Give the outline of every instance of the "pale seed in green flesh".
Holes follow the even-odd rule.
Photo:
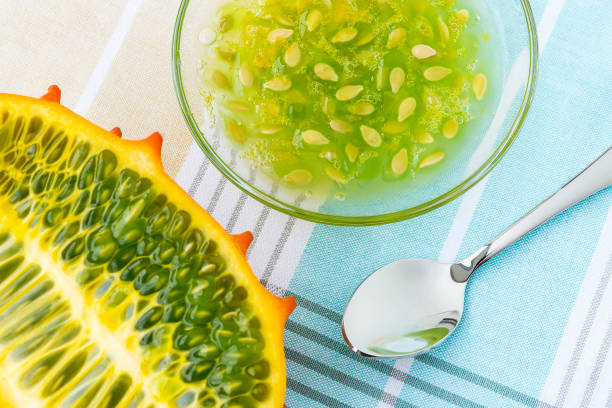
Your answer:
[[[321,11],[315,9],[310,12],[309,13],[306,19],[306,20],[308,31],[312,32],[318,28],[322,20],[322,15]]]
[[[387,123],[383,126],[382,130],[384,133],[393,134],[399,134],[404,132],[408,130],[410,125],[407,123],[402,123],[394,121],[392,121]]]
[[[362,35],[357,42],[356,46],[362,46],[367,44],[374,40],[377,34],[371,31],[370,31],[363,34]]]
[[[358,34],[358,30],[356,28],[352,27],[348,27],[342,29],[336,33],[332,39],[333,44],[334,43],[344,43],[352,41],[357,35]]]
[[[287,65],[291,67],[294,67],[298,65],[301,59],[301,52],[299,47],[297,43],[293,43],[286,51],[284,55],[284,60]]]
[[[466,24],[469,18],[469,11],[465,9],[460,9],[462,10],[457,11],[455,15],[456,15],[458,23],[464,25]]]
[[[268,40],[270,43],[275,44],[281,42],[285,40],[293,35],[293,30],[289,29],[279,28],[271,31],[268,35]]]
[[[452,70],[448,68],[440,66],[434,66],[427,68],[424,72],[424,77],[429,81],[435,82],[441,80],[445,78],[452,73]]]
[[[436,164],[442,160],[443,160],[445,156],[443,152],[435,152],[430,154],[423,159],[419,165],[419,168],[425,168]]]
[[[237,141],[239,142],[243,142],[247,139],[247,135],[245,131],[242,126],[239,125],[236,121],[232,120],[228,122],[228,130],[233,138]]]
[[[309,184],[312,180],[312,175],[309,171],[302,169],[297,169],[292,171],[284,176],[284,180],[289,183],[296,185],[301,186]]]
[[[281,131],[283,129],[276,127],[272,127],[268,128],[264,128],[260,130],[261,133],[265,135],[270,135],[275,134]]]
[[[450,32],[448,27],[442,18],[443,17],[438,17],[437,22],[441,40],[445,42],[449,41],[450,37]]]
[[[399,152],[395,154],[392,160],[391,167],[393,173],[397,175],[401,175],[405,173],[408,167],[408,154],[406,148],[402,148]]]
[[[334,69],[330,65],[323,63],[317,63],[314,68],[315,74],[321,79],[333,82],[337,82],[339,78],[337,74]]]
[[[291,80],[286,77],[278,77],[269,81],[264,84],[264,87],[273,91],[275,91],[280,92],[289,90],[291,88],[292,84]]]
[[[442,132],[444,137],[448,139],[451,139],[455,137],[458,132],[458,122],[454,119],[449,119],[444,123]]]
[[[350,162],[353,163],[356,161],[359,151],[359,150],[356,146],[351,143],[347,143],[345,147],[345,152]]]
[[[347,101],[352,99],[359,95],[363,90],[363,86],[359,85],[350,85],[340,88],[336,93],[336,98],[341,101]]]
[[[390,83],[392,90],[393,93],[397,93],[403,85],[405,80],[405,73],[403,69],[399,67],[396,67],[391,71],[390,76]]]
[[[387,43],[387,48],[392,49],[397,47],[403,43],[405,41],[407,33],[405,29],[400,27],[393,30],[390,34]]]
[[[418,143],[425,144],[430,144],[434,142],[434,138],[433,137],[429,132],[425,131],[419,131],[416,135],[416,140]]]
[[[335,131],[339,133],[347,133],[351,131],[352,127],[349,123],[342,120],[334,120],[330,121],[330,127]]]
[[[230,85],[228,80],[226,76],[221,72],[217,70],[214,70],[211,75],[211,79],[214,84],[218,87],[222,89],[229,89]]]
[[[375,109],[375,108],[372,104],[365,102],[359,102],[349,107],[349,111],[354,114],[361,116],[367,116],[373,113]]]
[[[302,135],[302,137],[305,143],[312,145],[324,145],[329,143],[329,139],[326,138],[322,133],[315,130],[306,130]]]
[[[240,102],[232,101],[227,104],[228,108],[229,108],[236,111],[247,112],[249,111],[249,107],[245,104]]]
[[[408,117],[412,116],[416,108],[417,102],[415,98],[410,97],[403,100],[400,104],[398,112],[398,121],[401,122],[405,121]]]
[[[276,21],[277,21],[281,24],[285,25],[286,26],[293,26],[293,23],[282,15],[278,15],[274,17]]]
[[[487,89],[487,78],[484,74],[480,73],[479,72],[474,78],[472,86],[473,90],[474,93],[477,100],[482,100]]]
[[[243,86],[248,87],[252,87],[254,82],[254,77],[252,72],[246,63],[243,63],[239,71],[239,78]]]
[[[436,55],[436,50],[429,46],[424,44],[418,44],[413,47],[411,51],[413,56],[418,59],[426,59]]]
[[[347,182],[346,177],[337,169],[333,167],[327,167],[325,170],[328,177],[334,181],[335,181],[341,184],[346,184]]]
[[[381,146],[382,140],[380,133],[376,129],[363,125],[360,128],[362,137],[366,143],[372,147],[376,148]]]

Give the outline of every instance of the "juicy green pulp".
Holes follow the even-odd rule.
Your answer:
[[[460,124],[458,138],[466,137],[460,128],[472,119],[471,106],[477,103],[471,91],[471,81],[476,73],[486,70],[478,59],[479,47],[484,40],[472,12],[467,26],[462,24],[451,1],[421,0],[332,0],[328,2],[308,0],[287,3],[280,0],[267,0],[260,3],[245,1],[231,3],[220,10],[216,38],[209,48],[209,55],[203,63],[203,75],[208,84],[210,97],[230,135],[238,124],[246,141],[239,140],[244,157],[254,166],[270,170],[280,179],[295,169],[305,169],[314,176],[309,188],[328,181],[327,168],[338,170],[342,182],[360,181],[364,189],[374,193],[381,181],[392,182],[417,175],[421,159],[434,152],[444,152],[447,157],[452,155],[453,143],[442,136],[443,123],[452,118]],[[405,121],[402,131],[383,131],[386,123],[397,121],[399,103],[410,96],[417,100],[416,112]],[[360,133],[360,124],[376,129],[382,135],[382,147],[374,148],[365,143]],[[427,81],[422,74],[430,66],[442,66],[453,69],[452,75],[438,82]],[[314,74],[314,64],[323,62],[332,66],[340,78],[338,82],[324,81]],[[342,102],[336,99],[336,91],[345,85],[363,85],[365,89],[353,100]],[[408,170],[399,176],[391,170],[391,160],[404,147],[408,153]],[[389,84],[390,70],[399,66],[406,72],[406,80],[398,93],[393,93]],[[312,147],[302,140],[302,132],[312,129],[320,131],[331,143]],[[285,75],[292,81],[291,89],[284,92],[271,91],[263,86],[268,80]],[[284,52],[295,42],[301,50],[301,61],[295,68],[289,67],[283,60]],[[331,43],[333,36],[344,27],[356,27],[360,33],[349,43]],[[276,27],[295,30],[292,36],[276,45],[270,44],[266,35]],[[438,51],[436,56],[423,60],[416,59],[410,51],[415,44],[426,44]],[[406,40],[397,48],[387,49],[389,34],[399,26],[407,30]],[[244,87],[239,79],[239,70],[245,62],[255,76],[254,87]],[[323,13],[321,25],[311,33],[307,28],[307,13],[316,9]],[[375,112],[367,116],[354,115],[351,110],[359,102],[374,104]],[[344,134],[333,131],[328,123],[338,118],[352,125],[352,131]],[[437,24],[438,16],[444,20],[450,31],[450,41],[442,41]],[[209,79],[213,71],[223,72],[229,88],[224,89]],[[352,163],[345,150],[346,143],[354,144],[360,152]],[[435,141],[430,144],[419,143],[419,135],[429,132]],[[375,34],[372,41],[359,47],[358,42],[369,34]],[[271,135],[262,134],[261,129],[280,128],[281,132]],[[245,105],[249,111],[236,110],[236,102]],[[381,90],[377,82],[380,73],[384,80]]]
[[[57,125],[36,117],[25,117],[0,105],[0,209],[5,213],[0,213],[0,356],[6,356],[5,362],[21,365],[18,382],[27,392],[40,392],[39,397],[56,407],[115,407],[120,403],[130,407],[142,407],[159,398],[168,399],[179,407],[256,407],[269,396],[270,365],[263,355],[264,344],[259,321],[252,311],[247,289],[237,284],[213,241],[207,238],[205,232],[191,225],[191,215],[156,190],[154,182],[119,164],[117,156],[109,150],[95,151],[91,144]],[[102,323],[135,337],[144,375],[161,379],[153,393],[140,380],[118,370],[104,348],[75,315],[79,313],[61,291],[48,269],[61,264],[61,270],[78,289]],[[27,245],[34,245],[53,259],[52,266],[27,251]],[[28,230],[27,241],[13,231],[20,228]]]

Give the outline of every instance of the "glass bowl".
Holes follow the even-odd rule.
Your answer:
[[[193,137],[207,157],[222,174],[248,195],[281,212],[314,222],[336,225],[355,226],[376,225],[400,221],[427,213],[455,199],[475,185],[491,171],[506,153],[515,139],[525,119],[534,95],[538,61],[538,47],[535,21],[528,0],[517,0],[489,3],[487,20],[495,26],[496,43],[499,47],[497,60],[504,65],[498,69],[497,88],[492,90],[498,102],[480,114],[476,124],[469,124],[469,138],[455,152],[452,160],[446,161],[434,171],[425,171],[412,183],[371,194],[339,195],[324,191],[308,191],[291,189],[261,171],[252,169],[239,153],[210,115],[203,92],[204,86],[199,68],[204,57],[204,46],[199,39],[200,33],[213,22],[219,7],[231,0],[182,0],[175,23],[172,50],[173,79],[180,106]],[[485,0],[470,0],[470,4],[474,4]]]

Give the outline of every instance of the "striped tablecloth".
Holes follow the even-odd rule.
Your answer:
[[[0,91],[40,95],[51,82],[62,85],[65,104],[104,127],[121,126],[126,137],[141,138],[158,129],[165,137],[163,156],[167,171],[230,231],[252,230],[256,238],[248,257],[258,276],[277,294],[296,296],[300,304],[287,324],[288,389],[286,403],[289,408],[310,407],[612,407],[612,190],[604,191],[560,216],[483,267],[470,283],[463,322],[448,342],[431,353],[395,363],[361,359],[347,350],[338,327],[345,302],[360,281],[373,270],[396,258],[416,256],[449,261],[471,252],[556,189],[612,144],[612,3],[608,0],[533,0],[540,38],[541,66],[538,92],[530,116],[510,153],[487,179],[460,199],[433,213],[395,225],[357,229],[316,225],[282,215],[245,196],[218,173],[192,142],[178,108],[171,81],[170,62],[171,32],[179,0],[47,0],[2,0],[0,15]]]

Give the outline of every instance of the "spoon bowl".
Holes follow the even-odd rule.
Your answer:
[[[528,233],[559,213],[595,193],[612,185],[612,147],[584,171],[466,260],[453,264],[445,264],[422,259],[405,259],[390,264],[378,270],[363,281],[353,294],[346,307],[342,323],[342,332],[349,347],[362,356],[380,358],[402,358],[425,352],[443,342],[458,325],[462,317],[466,285],[471,275],[480,266]]]
[[[347,343],[357,353],[364,356],[380,358],[389,358],[426,352],[441,342],[452,333],[460,321],[462,315],[466,283],[455,282],[451,275],[451,265],[423,259],[405,259],[387,265],[368,277],[356,290],[347,305],[342,324],[343,335]]]

